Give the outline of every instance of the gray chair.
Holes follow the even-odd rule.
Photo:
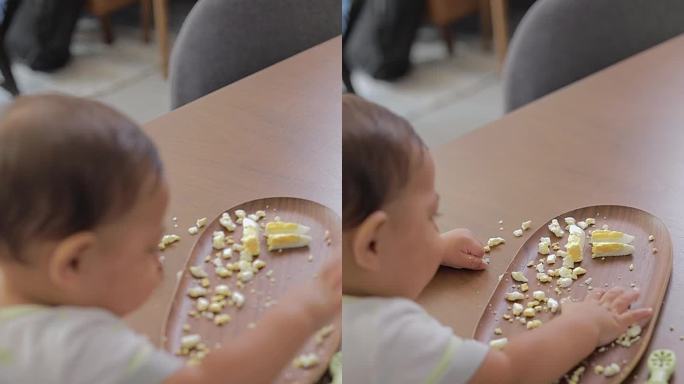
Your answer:
[[[211,92],[340,34],[341,30],[341,8],[339,0],[200,0],[191,11],[182,27],[172,53],[170,73],[172,107],[176,108]]]
[[[657,44],[684,32],[684,0],[538,0],[523,18],[513,37],[504,70],[504,98],[507,111],[511,111],[547,94]]]

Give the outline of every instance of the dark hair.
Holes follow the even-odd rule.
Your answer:
[[[356,96],[347,94],[342,96],[343,173],[343,230],[355,228],[368,216],[393,198],[406,184],[417,153],[421,156],[426,147],[409,122],[381,106]]]
[[[155,146],[135,123],[120,113],[98,102],[69,96],[52,94],[20,97],[4,111],[0,126],[0,244],[7,247],[18,261],[22,248],[32,237],[55,240],[83,230],[91,229],[116,216],[126,213],[134,205],[148,179],[153,181],[155,189],[163,175],[162,165]]]

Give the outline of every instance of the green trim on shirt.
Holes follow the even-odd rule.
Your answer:
[[[442,379],[444,375],[451,365],[456,347],[456,341],[452,338],[449,343],[438,363],[426,380],[425,383],[428,384],[433,384],[437,383]]]
[[[134,374],[147,360],[151,352],[151,348],[147,345],[145,345],[133,355],[126,370],[127,374],[130,375]]]
[[[346,301],[354,301],[358,299],[356,296],[346,295],[343,294],[342,297],[343,302]]]
[[[9,350],[0,348],[0,365],[8,365],[12,363],[14,359],[13,355]]]
[[[47,308],[46,306],[34,304],[26,304],[24,305],[16,305],[0,308],[0,321],[15,319],[15,318]]]

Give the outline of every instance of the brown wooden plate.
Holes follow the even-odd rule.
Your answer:
[[[568,212],[557,217],[560,224],[565,228],[564,217],[574,217],[578,222],[592,216],[596,221],[596,226],[587,228],[587,242],[581,264],[588,272],[573,283],[570,291],[564,290],[560,296],[554,291],[555,281],[543,285],[536,280],[536,269],[527,267],[529,261],[537,261],[543,256],[538,253],[538,244],[541,237],[550,237],[552,242],[560,241],[561,247],[567,240],[567,230],[563,239],[556,238],[547,228],[548,221],[529,237],[517,253],[487,304],[474,333],[474,338],[485,342],[502,337],[514,338],[518,333],[533,332],[517,321],[509,322],[501,317],[506,313],[511,314],[504,296],[516,283],[511,276],[511,271],[522,271],[528,279],[529,289],[526,293],[531,297],[534,290],[541,290],[558,301],[565,296],[575,300],[582,300],[589,291],[588,286],[582,283],[591,276],[593,289],[604,289],[615,286],[629,287],[633,282],[642,294],[633,307],[652,307],[654,311],[653,319],[642,328],[641,339],[628,348],[616,345],[607,347],[603,352],[596,351],[582,363],[586,368],[581,383],[619,383],[626,379],[645,352],[653,332],[668,284],[672,269],[672,245],[669,233],[662,221],[647,212],[631,207],[610,205],[587,207]],[[601,228],[606,223],[610,229],[621,231],[636,236],[632,244],[635,248],[634,255],[591,259],[591,247],[588,242],[590,232]],[[620,373],[609,378],[595,374],[593,369],[596,364],[606,366],[614,362],[621,366]],[[547,322],[553,318],[550,312],[540,312],[535,318]],[[544,267],[556,269],[563,265],[560,256],[555,264]],[[502,328],[503,336],[494,335],[494,328]],[[648,242],[649,235],[654,235],[656,241]],[[633,271],[628,270],[630,263],[634,265]],[[652,253],[655,246],[657,253]]]
[[[339,217],[329,208],[308,200],[285,197],[275,197],[256,200],[244,203],[227,210],[235,221],[234,211],[240,208],[249,214],[263,209],[267,215],[261,222],[273,221],[277,215],[284,221],[296,222],[310,227],[311,243],[309,247],[272,252],[267,251],[265,240],[261,238],[261,259],[267,263],[266,267],[241,289],[236,288],[237,279],[235,274],[231,277],[223,279],[215,274],[213,265],[204,261],[206,256],[215,252],[212,248],[212,233],[222,228],[218,221],[220,214],[200,232],[178,283],[162,334],[164,348],[173,353],[179,350],[184,324],[190,324],[191,333],[201,335],[203,342],[211,349],[226,343],[245,332],[255,332],[259,329],[250,330],[250,323],[256,323],[267,309],[266,303],[281,298],[289,288],[313,278],[327,258],[338,252],[340,246],[341,222]],[[212,288],[220,284],[226,284],[233,290],[241,291],[246,298],[244,306],[240,309],[228,306],[222,312],[230,315],[233,319],[223,327],[216,326],[213,321],[202,316],[195,318],[187,314],[194,308],[194,301],[187,296],[187,289],[196,283],[187,269],[192,265],[203,265],[208,273]],[[315,367],[305,370],[288,366],[274,383],[315,383],[325,372],[332,355],[339,349],[341,325],[337,319],[334,332],[319,345],[311,338],[299,353],[317,352],[321,362]],[[238,226],[231,236],[238,243],[242,234],[242,226]],[[273,271],[274,282],[266,274],[269,269]],[[325,240],[325,231],[329,231],[330,245]],[[230,261],[237,261],[240,257],[236,255]]]

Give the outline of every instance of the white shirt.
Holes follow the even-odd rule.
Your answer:
[[[482,363],[488,350],[488,346],[477,341],[461,339],[453,333],[452,329],[441,324],[414,302],[403,298],[357,297],[345,296],[343,300],[343,375],[346,382],[357,384],[430,384],[437,383],[452,384],[467,383]]]
[[[182,366],[182,362],[175,357],[157,349],[145,338],[129,329],[122,320],[105,310],[94,308],[27,306],[0,307],[0,383],[25,384],[39,383],[44,384],[159,384]]]

